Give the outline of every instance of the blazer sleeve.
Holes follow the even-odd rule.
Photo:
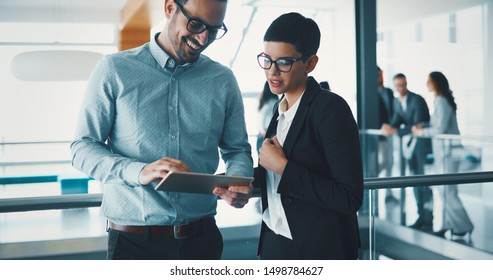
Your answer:
[[[322,152],[329,167],[326,174],[316,174],[311,170],[289,158],[279,184],[278,193],[283,195],[321,206],[325,208],[345,214],[354,214],[361,206],[363,195],[363,183],[362,164],[358,129],[348,105],[343,101],[328,109],[327,114],[321,118],[318,127],[318,131],[312,135],[318,135],[319,139],[313,139],[312,142],[321,142],[323,148]]]
[[[416,102],[416,112],[414,116],[413,124],[425,124],[429,122],[430,118],[429,109],[425,100],[421,97],[419,97]]]
[[[403,120],[400,114],[400,111],[402,111],[401,106],[399,103],[400,102],[396,99],[394,99],[393,102],[393,114],[390,121],[390,125],[395,128],[399,128],[400,126],[403,122]]]
[[[423,129],[423,136],[431,136],[437,134],[444,134],[448,131],[451,118],[453,117],[453,111],[451,107],[445,99],[439,98],[436,103],[433,118],[434,122],[433,122],[432,126]]]

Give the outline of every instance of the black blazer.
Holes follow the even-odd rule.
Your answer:
[[[398,97],[394,99],[394,113],[390,125],[393,127],[398,129],[398,135],[400,136],[410,134],[412,126],[419,124],[427,124],[430,120],[430,116],[428,107],[423,97],[415,93],[408,91],[406,103],[406,111],[404,111]],[[431,143],[430,139],[418,138],[416,144],[413,154],[418,154],[423,156],[431,152]],[[404,127],[400,128],[403,123]]]
[[[378,90],[379,110],[379,125],[377,129],[380,129],[383,124],[389,124],[393,116],[394,106],[394,95],[392,90],[388,88],[384,87]]]
[[[358,129],[350,109],[346,102],[338,95],[320,88],[319,83],[310,77],[299,107],[284,143],[283,149],[288,161],[279,184],[278,190],[296,248],[301,259],[358,259],[359,233],[357,218],[357,212],[361,205],[363,196],[363,184],[362,165]],[[256,168],[254,186],[261,188],[263,213],[268,206],[266,184],[266,170],[260,166]],[[276,103],[274,114],[265,137],[272,137],[276,135],[278,112]],[[261,238],[265,230],[266,225],[262,223]],[[259,254],[262,246],[259,244]]]

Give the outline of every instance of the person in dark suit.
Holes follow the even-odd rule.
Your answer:
[[[393,77],[395,87],[399,94],[399,98],[396,98],[394,102],[394,113],[392,118],[390,124],[384,124],[381,130],[384,135],[391,135],[397,133],[400,137],[410,134],[413,126],[428,123],[430,119],[429,109],[424,99],[419,95],[408,90],[406,76],[400,73]],[[414,190],[418,211],[418,220],[410,227],[426,231],[432,231],[433,227],[433,195],[430,187],[415,187]],[[405,149],[407,156],[410,170],[413,175],[417,175],[424,174],[424,167],[427,154],[431,152],[431,143],[429,139],[423,139],[411,138],[407,141],[404,141]]]
[[[378,100],[380,105],[379,116],[379,124],[381,125],[385,124],[389,124],[393,115],[394,108],[393,102],[394,104],[394,94],[391,89],[384,86],[383,76],[383,72],[380,67],[377,66],[378,76],[378,87],[377,89],[379,96]]]
[[[268,28],[264,37],[264,52],[258,55],[259,66],[264,69],[272,92],[283,96],[274,108],[274,114],[266,133],[266,137],[260,150],[259,165],[255,173],[254,187],[261,187],[262,201],[262,223],[258,253],[261,259],[358,259],[359,236],[357,212],[362,203],[363,189],[362,161],[358,133],[358,129],[348,104],[338,95],[321,88],[318,82],[307,74],[313,71],[318,61],[317,51],[320,43],[320,30],[315,22],[297,13],[289,13],[280,16]]]
[[[378,94],[379,110],[379,127],[381,127],[385,124],[390,124],[393,115],[394,107],[394,94],[392,90],[384,86],[383,72],[380,67],[377,66],[378,74],[378,86],[377,90]],[[390,137],[380,137],[378,140],[378,173],[385,169],[385,176],[388,177],[392,176],[393,158],[393,153],[394,149],[393,142],[393,137],[389,136]],[[391,190],[387,188],[385,200],[387,202],[397,202],[397,199],[393,195]]]

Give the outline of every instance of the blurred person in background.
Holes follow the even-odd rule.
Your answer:
[[[379,127],[381,127],[385,124],[390,124],[393,113],[394,94],[392,90],[384,86],[383,72],[380,67],[377,66],[378,74],[378,90],[377,88],[379,104]],[[387,136],[378,138],[378,173],[385,169],[385,177],[392,177],[393,157],[393,136]],[[392,202],[397,202],[397,199],[393,195],[391,190],[387,188],[385,200],[387,203]]]
[[[428,90],[434,94],[434,110],[428,127],[420,124],[413,126],[412,131],[414,135],[421,136],[432,136],[438,134],[447,134],[458,135],[460,134],[457,121],[457,105],[447,79],[443,73],[439,72],[431,72],[428,77],[427,84]],[[469,240],[474,227],[458,195],[458,189],[457,185],[447,185],[439,188],[443,201],[443,224],[437,235],[444,236],[447,231],[450,231],[452,237],[457,236],[462,237],[469,234]],[[433,139],[432,142],[435,161],[434,162],[437,173],[442,174],[451,173],[455,173],[459,171],[460,158],[454,155],[454,150],[460,150],[461,146],[460,140],[438,139]]]
[[[386,136],[397,134],[401,137],[411,134],[412,127],[419,124],[428,123],[430,119],[429,109],[423,97],[408,90],[407,85],[407,80],[405,74],[399,73],[394,76],[393,80],[395,89],[399,93],[399,97],[394,99],[394,110],[393,115],[389,124],[383,124],[381,130],[382,134]],[[415,223],[410,227],[425,231],[433,231],[433,194],[431,189],[427,186],[416,186],[413,189],[417,205],[418,217]],[[405,156],[408,161],[410,171],[412,175],[420,175],[424,174],[424,167],[427,154],[431,152],[431,142],[427,139],[418,139],[412,137],[403,141]]]

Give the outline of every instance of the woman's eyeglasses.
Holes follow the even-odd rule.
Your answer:
[[[308,57],[293,58],[289,57],[283,57],[276,60],[272,60],[269,56],[264,53],[260,53],[262,54],[257,55],[257,60],[260,67],[265,70],[269,70],[272,66],[274,63],[277,70],[278,70],[285,73],[290,71],[292,68],[293,63],[297,62],[298,61],[304,60]]]

